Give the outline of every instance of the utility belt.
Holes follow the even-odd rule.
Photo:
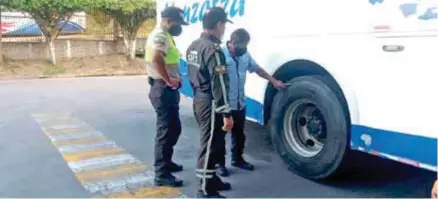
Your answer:
[[[164,80],[160,79],[156,79],[149,77],[148,78],[148,82],[150,86],[154,86],[152,85],[157,84],[167,85]]]
[[[164,80],[160,79],[156,79],[149,77],[148,78],[148,82],[150,86],[152,86],[156,84],[164,85],[164,86],[168,87],[166,82]],[[177,89],[181,88],[182,84],[180,83]]]

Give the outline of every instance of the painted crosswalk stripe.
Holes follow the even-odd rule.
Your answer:
[[[99,157],[113,155],[117,155],[122,154],[127,152],[125,151],[120,148],[107,148],[105,149],[89,150],[77,153],[63,154],[64,159],[69,162],[79,161],[96,157]]]
[[[148,166],[143,164],[138,163],[134,163],[132,164],[127,164],[121,165],[114,167],[107,168],[89,171],[86,171],[79,173],[76,174],[77,178],[83,183],[99,181],[111,177],[118,177],[126,174],[130,174],[148,170],[152,169]]]
[[[62,129],[55,129],[49,128],[45,129],[47,134],[52,135],[58,135],[74,133],[84,133],[92,131],[94,129],[90,129],[90,127],[82,127],[80,128],[76,128],[70,129],[72,128]]]
[[[145,164],[130,154],[124,149],[120,147],[113,141],[107,139],[103,134],[86,123],[74,117],[69,113],[51,113],[49,114],[35,114],[33,116],[52,143],[58,150],[78,180],[89,193],[94,197],[129,198],[186,198],[179,188],[165,187],[155,187],[153,181],[154,177],[154,173],[151,167]]]
[[[68,146],[70,146],[80,144],[89,144],[97,142],[101,142],[106,140],[106,138],[102,136],[92,136],[94,137],[89,137],[76,139],[68,140],[63,140],[55,142],[52,143],[57,147]]]
[[[62,146],[57,149],[62,153],[67,153],[65,154],[72,153],[78,153],[84,151],[95,150],[104,149],[115,148],[119,148],[115,142],[107,140],[103,140],[101,141],[97,141],[93,143],[89,143],[72,145]]]

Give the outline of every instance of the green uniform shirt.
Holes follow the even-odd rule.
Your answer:
[[[160,27],[156,27],[149,35],[146,43],[145,52],[145,60],[147,64],[147,72],[149,77],[156,79],[163,79],[159,74],[156,69],[152,64],[153,50],[162,51],[165,55],[166,71],[170,77],[180,77],[179,71],[179,67],[180,53],[175,44],[172,36],[168,32],[164,30]]]

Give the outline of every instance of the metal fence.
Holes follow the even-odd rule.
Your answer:
[[[59,27],[63,27],[61,33],[57,39],[72,39],[95,40],[113,40],[117,37],[122,37],[118,27],[111,17],[100,12],[79,12],[74,14],[68,22],[61,21],[58,25]],[[1,17],[1,22],[0,26],[2,37],[2,42],[42,42],[45,40],[39,27],[33,18],[28,14],[20,12],[2,12]],[[155,24],[155,21],[152,19],[145,22],[138,32],[138,38],[145,38]]]

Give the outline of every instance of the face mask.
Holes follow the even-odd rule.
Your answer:
[[[172,26],[168,31],[170,35],[171,34],[173,36],[178,36],[182,33],[182,29],[181,25],[176,25]]]
[[[236,56],[240,56],[244,55],[247,51],[247,49],[245,48],[236,48],[235,47],[234,52]]]

